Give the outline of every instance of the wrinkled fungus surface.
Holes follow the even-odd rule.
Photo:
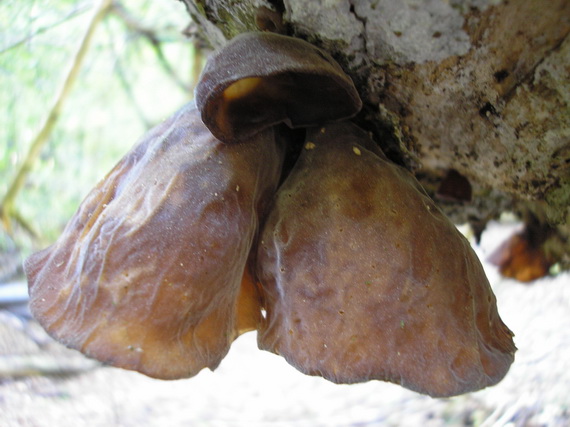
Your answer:
[[[282,156],[270,129],[239,145],[226,145],[215,139],[202,123],[197,110],[189,105],[151,132],[136,145],[87,197],[56,243],[28,259],[25,266],[29,282],[32,312],[48,332],[67,345],[112,365],[139,371],[150,376],[167,379],[192,376],[204,367],[215,368],[227,352],[231,343],[239,333],[256,328],[260,316],[257,291],[247,272],[244,277],[239,308],[238,302],[244,269],[258,226],[258,217],[277,184]]]
[[[305,147],[295,167],[277,193],[277,199],[262,233],[257,265],[268,315],[259,331],[259,347],[284,356],[288,362],[304,373],[321,376],[338,383],[353,383],[376,379],[394,382],[416,391],[436,396],[449,396],[479,389],[497,383],[506,373],[513,360],[512,334],[499,318],[494,296],[477,257],[466,240],[432,202],[409,172],[390,163],[376,153],[374,144],[362,130],[348,122],[309,130]]]
[[[89,194],[56,243],[31,257],[24,264],[29,283],[31,311],[49,333],[62,342],[106,363],[164,379],[190,377],[206,367],[216,368],[239,333],[257,329],[260,348],[280,354],[300,371],[339,383],[386,380],[431,396],[449,396],[483,388],[502,380],[514,358],[512,334],[499,317],[494,296],[479,261],[466,240],[432,202],[409,172],[390,163],[367,133],[345,120],[358,112],[362,104],[350,79],[329,55],[301,40],[263,33],[241,35],[211,57],[196,90],[198,110],[188,105],[148,133]],[[285,132],[282,122],[294,127],[307,127],[304,145],[297,132]]]

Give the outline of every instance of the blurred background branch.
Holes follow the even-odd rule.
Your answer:
[[[29,42],[35,37],[56,27],[64,23],[80,14],[85,12],[90,9],[92,5],[90,1],[83,3],[76,6],[60,19],[48,25],[41,27],[29,34],[23,37],[0,49],[0,54]]]
[[[27,223],[19,214],[15,206],[15,200],[25,183],[26,178],[45,143],[49,138],[59,118],[64,104],[73,88],[97,27],[104,17],[111,4],[111,0],[102,0],[94,13],[76,54],[72,60],[70,69],[65,79],[53,105],[42,127],[33,140],[26,155],[15,174],[4,197],[0,203],[0,213],[4,227],[10,232],[12,228],[11,223],[13,219],[19,222],[33,237],[38,237],[31,224]]]
[[[127,30],[141,36],[147,40],[152,47],[156,55],[158,62],[162,67],[166,74],[184,91],[191,92],[192,88],[189,84],[179,77],[165,56],[162,47],[162,42],[154,29],[141,24],[140,19],[138,19],[125,8],[122,3],[115,1],[112,5],[111,12],[122,21]]]
[[[36,0],[28,2],[0,2],[0,213],[2,220],[0,233],[0,271],[13,271],[8,264],[20,264],[22,259],[30,253],[54,241],[85,195],[128,150],[144,132],[191,99],[193,86],[203,63],[199,50],[182,32],[189,21],[182,4],[175,1],[159,2],[134,0],[89,2],[74,0]],[[104,31],[94,31],[102,24]]]

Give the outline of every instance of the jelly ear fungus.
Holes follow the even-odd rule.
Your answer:
[[[389,162],[376,152],[375,144],[366,133],[351,123],[339,123],[309,130],[305,147],[296,165],[282,186],[261,235],[257,261],[258,274],[267,312],[258,336],[260,348],[277,353],[302,372],[323,377],[338,383],[355,383],[374,379],[390,381],[419,392],[440,397],[470,392],[494,384],[503,378],[512,362],[515,349],[511,333],[499,317],[494,296],[478,258],[466,240],[432,202],[409,172]]]
[[[226,354],[232,341],[244,331],[257,330],[259,347],[278,354],[302,372],[340,383],[386,380],[432,396],[451,396],[483,388],[501,381],[514,359],[513,335],[499,317],[494,296],[477,257],[466,240],[432,202],[409,172],[389,162],[371,138],[349,120],[363,106],[351,80],[327,53],[299,39],[268,33],[249,33],[238,36],[210,58],[196,88],[196,107],[187,106],[148,133],[90,193],[55,244],[26,261],[32,312],[48,332],[63,343],[107,363],[163,379],[190,377],[205,367],[214,369]],[[294,166],[283,168],[293,143],[277,125],[284,123],[293,128],[306,128],[306,137]]]
[[[51,335],[66,345],[111,365],[138,371],[155,378],[170,379],[193,376],[205,367],[214,369],[226,354],[232,341],[241,333],[257,328],[260,317],[258,293],[245,267],[257,230],[259,221],[278,182],[284,150],[276,142],[273,129],[267,129],[239,145],[226,145],[216,139],[201,122],[198,111],[189,105],[147,134],[89,194],[54,245],[28,258],[25,268],[29,283],[30,307],[34,316]]]

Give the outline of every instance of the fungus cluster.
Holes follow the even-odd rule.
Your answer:
[[[281,355],[300,371],[342,384],[384,379],[432,396],[452,396],[495,384],[504,377],[515,356],[512,334],[498,316],[495,298],[475,253],[449,220],[436,207],[409,172],[389,162],[368,134],[349,121],[362,106],[351,80],[327,53],[299,39],[268,33],[248,33],[235,38],[209,59],[196,91],[196,107],[189,104],[147,134],[89,194],[54,245],[30,257],[25,263],[32,313],[52,336],[66,345],[109,364],[164,379],[191,377],[206,367],[215,369],[239,334],[257,329],[259,347]],[[294,134],[285,130],[283,123],[303,131]]]

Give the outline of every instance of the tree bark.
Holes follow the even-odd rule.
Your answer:
[[[215,49],[237,34],[247,31],[272,30],[303,38],[330,52],[353,79],[365,104],[356,121],[372,133],[390,158],[412,170],[437,201],[437,189],[450,169],[468,179],[473,189],[471,202],[439,200],[441,206],[454,220],[482,224],[506,210],[533,216],[557,228],[557,258],[568,264],[570,207],[570,3],[566,0],[428,0],[421,2],[410,0],[272,0],[181,0],[201,33]]]

